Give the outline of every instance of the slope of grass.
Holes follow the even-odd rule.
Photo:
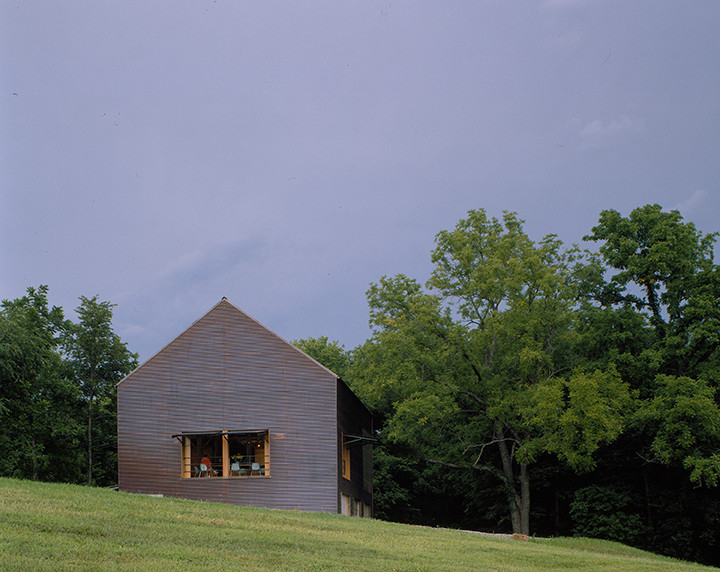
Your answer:
[[[0,479],[0,570],[102,570],[110,569],[175,570],[560,570],[698,570],[707,568],[646,553],[616,543],[585,539],[532,539],[526,542],[459,531],[418,527],[325,514],[283,511],[135,495],[78,486]]]

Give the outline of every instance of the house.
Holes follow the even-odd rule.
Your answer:
[[[117,387],[118,434],[118,483],[121,490],[243,505],[372,516],[372,414],[338,376],[224,299],[154,356],[120,381]]]

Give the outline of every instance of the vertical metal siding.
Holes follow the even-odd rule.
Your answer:
[[[118,469],[120,490],[278,508],[337,512],[338,480],[337,453],[337,377],[291,346],[224,299],[182,334],[118,385]],[[181,444],[172,435],[184,432],[222,430],[250,430],[269,429],[271,471],[269,477],[181,479]]]
[[[344,479],[339,472],[338,488],[340,492],[361,501],[371,507],[373,503],[372,476],[372,445],[358,445],[350,447],[350,480]],[[337,401],[338,421],[339,431],[347,434],[373,436],[372,415],[362,403],[342,381],[338,381]],[[341,467],[341,461],[339,457],[337,466]]]

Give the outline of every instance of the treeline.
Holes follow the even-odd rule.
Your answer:
[[[720,398],[720,268],[712,261],[716,234],[702,234],[676,211],[663,212],[659,205],[646,205],[625,217],[613,210],[601,212],[598,223],[585,238],[594,251],[565,245],[553,234],[536,243],[527,236],[516,213],[505,213],[501,219],[491,218],[482,210],[472,211],[451,230],[438,233],[431,256],[435,268],[426,284],[405,276],[383,277],[367,291],[373,338],[350,352],[324,338],[301,340],[296,344],[342,376],[373,411],[381,445],[375,448],[375,510],[378,517],[395,521],[542,535],[582,535],[610,539],[686,559],[720,564]]]
[[[373,411],[380,444],[374,451],[375,516],[393,521],[493,531],[511,531],[541,535],[582,535],[610,539],[685,559],[720,564],[720,268],[712,259],[717,234],[702,234],[676,211],[664,212],[659,205],[646,205],[626,215],[605,210],[585,239],[593,250],[564,245],[554,234],[533,242],[515,212],[497,219],[473,210],[451,230],[438,232],[431,258],[435,268],[425,285],[408,276],[383,277],[367,291],[373,336],[351,352],[324,337],[296,341],[296,345],[340,375]],[[0,317],[0,476],[105,485],[116,484],[116,383],[136,366],[137,358],[112,330],[112,303],[80,296],[76,322],[66,319],[62,308],[49,307],[45,285],[18,299],[2,301]]]
[[[0,312],[0,451],[0,475],[28,479],[93,484],[104,486],[117,483],[115,383],[136,366],[137,356],[130,352],[112,328],[112,304],[93,298],[80,297],[76,322],[66,319],[62,308],[48,305],[48,286],[27,289],[27,295],[14,300],[3,300]]]

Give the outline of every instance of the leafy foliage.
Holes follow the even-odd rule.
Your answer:
[[[592,485],[576,491],[570,512],[575,523],[575,533],[580,536],[585,536],[608,539],[631,544],[636,543],[647,531],[640,517],[634,510],[631,496],[627,491],[617,490],[596,485]]]
[[[66,323],[61,308],[48,308],[47,286],[41,286],[37,289],[28,288],[27,296],[11,301],[3,301],[0,317],[0,443],[5,453],[0,460],[0,474],[37,479],[65,480],[76,481],[78,473],[76,469],[77,455],[65,448],[67,443],[76,443],[79,437],[79,427],[76,421],[78,394],[65,376],[66,369],[58,351],[60,336]]]
[[[381,514],[430,522],[431,503],[418,507],[412,494],[427,471],[442,466],[445,476],[433,485],[437,492],[453,482],[468,515],[472,506],[521,532],[533,526],[539,533],[575,528],[577,533],[624,540],[657,550],[714,563],[720,536],[711,510],[718,505],[720,346],[720,271],[713,261],[714,234],[703,235],[675,211],[665,212],[657,205],[645,205],[624,217],[615,211],[605,211],[587,239],[600,243],[597,254],[565,247],[553,234],[533,243],[516,214],[506,212],[501,219],[489,218],[483,210],[472,211],[451,230],[439,232],[431,258],[436,267],[426,285],[404,275],[382,278],[367,291],[373,337],[353,352],[349,375],[351,386],[375,412],[382,430],[382,466],[379,479],[387,479],[392,495],[378,495]],[[509,519],[497,510],[501,503],[509,505]],[[530,509],[530,493],[541,505]],[[480,517],[476,525],[491,527]],[[397,508],[407,503],[407,515]]]
[[[329,341],[327,337],[322,336],[317,338],[312,338],[300,339],[293,341],[293,345],[300,349],[314,359],[335,373],[342,378],[346,378],[346,373],[350,365],[351,359],[350,355],[338,341]]]
[[[650,449],[656,461],[666,464],[680,463],[687,469],[691,469],[690,480],[695,483],[717,486],[720,473],[720,409],[715,399],[715,389],[709,386],[706,381],[682,377],[659,375],[656,381],[657,387],[654,397],[642,405],[635,418],[653,437]]]
[[[100,422],[104,421],[105,441],[113,434],[108,431],[116,427],[116,419],[114,395],[116,384],[137,365],[137,356],[129,351],[126,346],[112,329],[112,303],[105,301],[99,303],[97,295],[91,299],[81,295],[77,311],[79,323],[67,325],[63,344],[68,357],[67,361],[72,373],[73,379],[80,391],[86,407],[87,451],[87,485],[93,484],[93,458],[95,451],[95,433],[98,429],[92,425],[96,417],[100,416]],[[112,471],[104,476],[112,482],[116,479],[116,471]],[[112,437],[112,445],[116,441]]]
[[[531,409],[528,413],[530,423],[544,439],[538,445],[544,450],[555,454],[577,471],[586,471],[595,468],[593,455],[602,444],[614,441],[625,428],[625,416],[632,408],[632,399],[628,387],[612,366],[606,371],[597,370],[590,374],[580,369],[576,370],[567,378],[552,378],[535,386]],[[529,458],[534,458],[532,442],[527,445]]]
[[[502,221],[487,217],[484,211],[470,211],[454,230],[438,233],[432,259],[436,266],[425,291],[417,282],[402,275],[382,279],[368,290],[371,324],[376,328],[372,344],[383,349],[368,352],[387,360],[383,384],[390,378],[396,396],[385,433],[389,440],[404,442],[432,462],[490,472],[504,482],[515,532],[529,532],[529,466],[544,453],[554,453],[580,471],[593,468],[592,455],[602,443],[611,442],[621,433],[630,399],[627,386],[614,369],[589,373],[577,369],[573,349],[577,342],[573,311],[581,294],[576,275],[584,255],[575,248],[567,249],[552,234],[536,244],[527,237],[515,213],[505,213]],[[489,447],[497,447],[499,456],[488,456]]]
[[[116,481],[116,463],[114,457],[114,443],[116,435],[114,385],[122,372],[128,372],[135,362],[135,358],[112,331],[110,322],[112,315],[110,303],[82,297],[78,313],[81,323],[74,324],[65,318],[61,308],[48,306],[48,286],[27,289],[27,295],[19,299],[3,301],[0,316],[0,444],[6,453],[0,460],[0,475],[46,480],[77,482],[81,479],[83,465],[92,468],[93,438],[109,444],[102,452],[98,470],[102,476],[101,484],[110,484]],[[88,420],[93,414],[102,420],[95,428],[83,420],[84,414]]]

